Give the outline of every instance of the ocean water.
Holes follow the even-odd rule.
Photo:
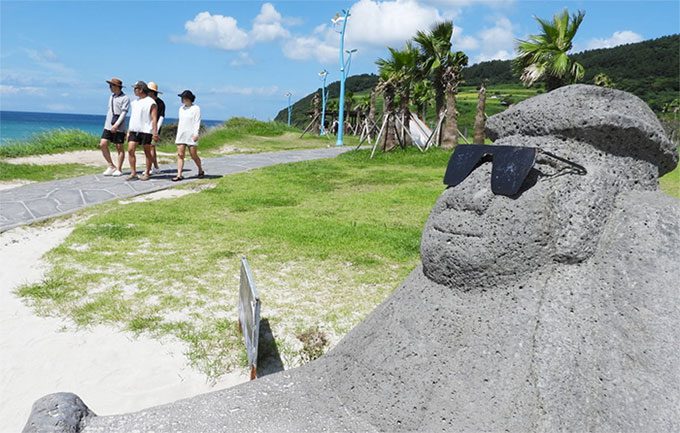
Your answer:
[[[34,134],[56,129],[78,129],[95,135],[99,137],[102,131],[105,119],[104,115],[71,114],[61,113],[46,113],[28,112],[0,111],[0,145],[6,144],[16,141],[27,140]],[[224,122],[222,121],[210,120],[203,120],[204,126],[209,127],[216,126]],[[178,119],[166,118],[164,123],[176,123]]]

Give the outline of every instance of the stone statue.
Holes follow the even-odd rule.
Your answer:
[[[421,244],[422,262],[399,288],[325,356],[302,367],[258,379],[243,385],[130,414],[96,417],[81,409],[83,432],[175,431],[306,432],[328,431],[451,432],[547,432],[560,431],[641,432],[680,431],[680,202],[658,191],[658,177],[676,167],[678,156],[654,114],[641,100],[623,91],[573,84],[525,101],[487,120],[487,134],[499,145],[536,147],[585,167],[585,173],[563,171],[561,161],[540,155],[517,195],[494,195],[491,190],[491,163],[480,164],[461,184],[443,191],[426,223]]]

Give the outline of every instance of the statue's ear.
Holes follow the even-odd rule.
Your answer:
[[[620,190],[621,186],[615,176],[607,176],[604,171],[589,169],[588,174],[584,176],[576,176],[559,181],[552,193],[552,202],[554,206],[556,227],[553,260],[562,263],[577,263],[587,260],[594,252],[597,247],[602,231],[611,214],[616,196]]]

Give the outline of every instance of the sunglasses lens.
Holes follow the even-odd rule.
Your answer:
[[[493,154],[493,162],[491,184],[493,193],[497,195],[511,196],[517,194],[528,175],[535,162],[536,156],[536,148],[527,148],[507,146],[495,146]]]
[[[472,145],[458,145],[455,150],[449,161],[444,179],[444,184],[453,187],[459,184],[468,177],[470,173],[474,170],[489,148],[488,146]]]

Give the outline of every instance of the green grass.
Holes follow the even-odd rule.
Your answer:
[[[46,165],[24,164],[11,164],[0,160],[0,181],[20,180],[39,181],[46,181],[60,179],[95,173],[101,171],[99,168],[78,164],[60,164]]]
[[[99,138],[91,134],[78,130],[58,129],[36,134],[27,140],[17,141],[12,141],[8,144],[0,146],[0,157],[9,158],[45,154],[51,154],[77,150],[98,149]]]
[[[287,125],[279,122],[264,122],[253,119],[236,117],[230,119],[219,127],[210,130],[201,136],[199,150],[208,156],[214,156],[221,153],[220,150],[226,147],[241,153],[250,153],[324,147],[334,145],[336,139],[321,137],[308,133],[301,139],[302,130]],[[174,137],[169,137],[159,146],[159,150],[166,152],[175,152]],[[349,138],[348,145],[356,142],[356,138]]]
[[[667,174],[659,179],[660,186],[661,190],[670,195],[679,199],[680,199],[680,165],[675,170]]]
[[[46,256],[53,266],[44,283],[22,287],[17,292],[33,302],[36,309],[44,314],[65,315],[81,326],[105,322],[138,333],[175,336],[186,342],[188,360],[212,378],[241,365],[243,358],[242,340],[235,328],[239,257],[247,256],[262,296],[262,315],[269,320],[286,366],[299,364],[304,349],[295,334],[316,325],[336,342],[384,299],[418,262],[420,234],[427,215],[443,187],[441,179],[449,154],[438,149],[424,154],[411,150],[378,155],[371,161],[366,151],[352,152],[333,159],[275,166],[204,182],[216,186],[178,199],[122,205],[113,202],[83,212],[91,217],[78,225],[66,241]]]

